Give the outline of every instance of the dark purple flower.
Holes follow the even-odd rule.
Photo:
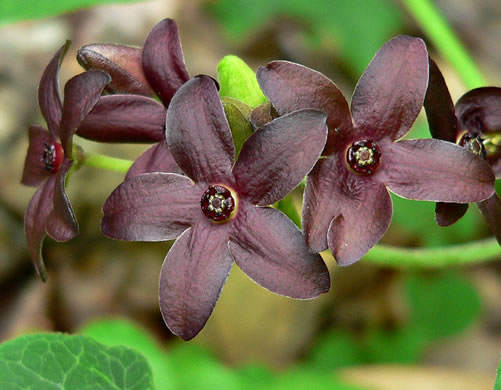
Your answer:
[[[303,207],[303,226],[307,244],[316,252],[330,248],[339,265],[349,265],[360,259],[386,232],[392,218],[392,203],[387,188],[398,195],[411,199],[450,202],[466,202],[483,200],[492,194],[494,177],[486,163],[454,144],[434,139],[397,141],[409,131],[422,106],[428,82],[428,55],[424,42],[420,39],[401,35],[386,43],[375,56],[357,84],[352,98],[351,109],[340,91],[333,82],[318,72],[297,64],[283,61],[275,61],[258,70],[257,78],[263,91],[280,115],[299,109],[308,108],[321,109],[328,114],[329,135],[324,155],[307,178]]]
[[[46,232],[56,241],[66,241],[78,235],[78,225],[65,190],[65,181],[66,175],[73,164],[72,151],[72,136],[83,119],[96,103],[103,89],[110,80],[109,76],[102,72],[86,72],[72,78],[65,86],[64,103],[61,102],[58,77],[60,64],[69,46],[68,41],[54,56],[42,75],[38,95],[40,108],[48,126],[48,131],[36,124],[29,127],[29,146],[26,158],[22,180],[22,184],[39,187],[31,200],[25,214],[25,232],[28,245],[35,267],[42,280],[46,280],[47,276],[41,253],[42,243]]]
[[[102,97],[80,127],[77,134],[82,137],[101,142],[157,142],[138,158],[129,171],[127,176],[156,171],[180,173],[164,141],[166,111],[172,97],[178,88],[190,79],[185,63],[177,26],[174,20],[164,19],[155,26],[146,39],[142,49],[112,44],[96,44],[84,46],[79,51],[77,57],[83,68],[103,70],[111,75],[112,81],[106,89],[112,94]],[[160,103],[153,98],[159,97]]]
[[[271,122],[251,135],[245,143],[235,164],[234,159],[235,150],[230,129],[214,82],[209,76],[199,76],[189,81],[180,88],[172,100],[168,110],[166,138],[169,149],[186,176],[169,173],[148,173],[127,179],[108,198],[103,209],[102,231],[108,236],[122,240],[160,241],[178,238],[167,255],[161,270],[159,293],[161,311],[168,328],[185,340],[191,339],[202,329],[211,313],[232,266],[233,261],[257,283],[276,293],[296,298],[312,298],[330,289],[328,271],[320,256],[309,252],[302,234],[284,214],[274,208],[264,207],[277,201],[290,192],[313,167],[326,142],[326,115],[318,111],[306,110],[291,113]]]
[[[470,91],[459,99],[455,108],[442,74],[434,61],[430,59],[430,82],[424,103],[432,136],[439,139],[457,143],[474,154],[486,160],[496,178],[501,178],[501,145],[498,140],[501,130],[501,88],[491,87],[478,88]],[[478,203],[477,204],[489,227],[495,236],[499,243],[501,243],[501,200],[495,192],[491,197]],[[436,220],[439,225],[446,226],[453,224],[466,213],[469,204],[446,203],[436,203]]]

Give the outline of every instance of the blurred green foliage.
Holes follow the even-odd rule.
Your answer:
[[[141,1],[143,0],[21,0],[2,0],[0,3],[0,24],[10,23],[25,20],[41,18],[53,16],[66,12],[75,11],[80,9],[102,4],[121,3],[128,3]]]

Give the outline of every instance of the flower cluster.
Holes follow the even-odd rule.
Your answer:
[[[273,61],[258,70],[257,81],[268,101],[252,110],[243,102],[221,99],[217,81],[202,74],[191,79],[185,65],[177,27],[174,21],[167,18],[154,27],[141,49],[121,45],[95,44],[82,47],[77,58],[86,71],[66,83],[63,104],[59,96],[58,69],[68,45],[60,49],[46,69],[40,83],[39,101],[49,132],[34,124],[29,130],[30,141],[22,183],[39,187],[27,209],[25,220],[27,242],[38,273],[47,279],[40,252],[44,233],[61,242],[77,236],[78,226],[64,188],[69,169],[86,163],[84,153],[72,146],[73,133],[98,142],[131,142],[156,143],[135,161],[123,181],[110,195],[103,206],[102,232],[111,238],[133,241],[155,241],[176,240],[166,256],[160,272],[159,292],[161,313],[170,330],[188,341],[203,328],[215,305],[234,262],[255,282],[275,293],[299,299],[311,299],[330,289],[329,271],[318,253],[329,248],[340,266],[355,263],[384,236],[392,218],[392,205],[388,190],[402,197],[437,202],[437,223],[448,226],[462,216],[469,202],[477,202],[497,240],[501,240],[501,206],[492,184],[501,173],[501,142],[500,88],[483,88],[466,93],[454,108],[443,79],[421,39],[403,35],[395,37],[379,50],[361,77],[349,105],[337,86],[324,75],[301,65],[285,61]],[[307,176],[302,212],[302,231],[274,205],[299,185]],[[424,104],[433,138],[418,140],[402,139],[410,129]],[[242,142],[240,129],[251,129]]]

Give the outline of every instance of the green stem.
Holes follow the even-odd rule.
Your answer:
[[[375,264],[401,268],[417,267],[428,268],[439,268],[448,266],[480,263],[495,260],[501,258],[501,247],[494,238],[490,238],[469,243],[437,248],[419,248],[413,249],[388,246],[380,244],[375,246],[367,253],[363,259],[367,262]]]
[[[468,89],[472,89],[478,87],[486,85],[486,81],[473,60],[458,39],[453,31],[434,4],[432,0],[402,0],[403,3],[441,53],[452,65],[456,70]]]
[[[129,169],[133,163],[132,161],[96,154],[86,154],[81,162],[80,161],[81,165],[103,169],[122,173],[126,173]]]

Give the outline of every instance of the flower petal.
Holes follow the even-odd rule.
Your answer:
[[[456,113],[462,128],[473,133],[480,133],[501,132],[501,88],[493,87],[484,87],[471,90],[461,97],[456,104]]]
[[[216,86],[212,78],[205,76],[199,76],[184,84],[177,92],[168,108],[166,124],[166,139],[170,150],[179,167],[196,182],[201,181],[207,183],[217,184],[231,176],[231,169],[233,165],[235,151],[231,133]]]
[[[376,141],[385,138],[393,140],[400,138],[407,133],[421,110],[428,82],[428,53],[424,42],[420,39],[404,35],[400,35],[385,44],[377,53],[358,82],[352,98],[351,109],[353,120],[358,127],[370,130],[372,137]]]
[[[131,241],[163,241],[176,238],[185,230],[197,220],[201,218],[205,219],[200,208],[200,200],[205,188],[200,188],[185,176],[166,173],[150,173],[133,177],[120,184],[107,199],[103,207],[103,217],[101,225],[103,233],[112,238]]]
[[[67,241],[77,236],[79,232],[79,227],[69,200],[65,191],[65,182],[66,176],[73,164],[73,160],[65,160],[63,165],[56,175],[56,179],[54,187],[53,202],[53,210],[49,215],[46,222],[46,229],[48,234],[54,239],[61,242]]]
[[[137,94],[152,97],[154,94],[152,89],[144,75],[141,62],[142,50],[138,48],[134,48],[122,45],[110,44],[93,44],[84,46],[78,50],[77,59],[81,66],[87,70],[100,70],[109,74],[112,80],[105,90],[115,93],[124,93]]]
[[[249,119],[254,129],[256,130],[262,127],[277,117],[278,115],[269,101],[268,101],[253,109],[249,115]]]
[[[165,142],[161,142],[154,145],[148,149],[136,160],[128,171],[125,179],[140,175],[140,174],[158,172],[183,174],[182,172],[174,160],[166,143]]]
[[[155,26],[148,36],[144,44],[142,59],[142,65],[145,76],[166,107],[167,107],[174,94],[184,83],[190,79],[185,63],[180,40],[177,26],[174,20],[170,19],[164,19]]]
[[[484,201],[478,203],[477,205],[480,211],[486,220],[490,230],[494,235],[501,246],[501,200],[495,192],[491,197]]]
[[[429,62],[429,83],[424,102],[424,106],[426,113],[431,135],[435,138],[456,143],[458,135],[460,131],[458,121],[456,116],[453,102],[443,76],[435,62],[430,57]]]
[[[325,145],[327,137],[326,115],[322,111],[312,110],[301,110],[279,117],[253,133],[245,143],[233,170],[239,192],[253,204],[268,205],[280,200],[296,187],[315,165]]]
[[[373,246],[382,238],[390,223],[392,214],[392,206],[391,199],[384,185],[378,182],[369,176],[360,176],[348,170],[343,159],[334,156],[320,161],[308,177],[303,203],[303,224],[307,245],[317,252],[330,248],[338,264],[344,266],[349,265],[357,261]]]
[[[62,112],[62,102],[59,89],[59,69],[62,61],[72,41],[67,41],[56,53],[46,68],[41,78],[38,93],[39,104],[42,114],[48,125],[49,132],[52,134],[53,138],[59,138],[59,133],[58,133]]]
[[[295,63],[284,61],[274,61],[258,69],[257,75],[258,81],[264,93],[276,109],[280,115],[301,109],[312,108],[326,112],[328,116],[328,125],[331,130],[341,128],[348,132],[352,130],[352,122],[348,104],[342,93],[332,81],[317,71]]]
[[[65,94],[62,115],[59,132],[65,155],[67,158],[71,158],[72,152],[72,137],[83,120],[96,104],[105,86],[109,83],[111,79],[109,75],[100,71],[88,71],[74,77],[67,82],[65,86]]]
[[[78,128],[76,134],[84,138],[100,142],[129,142],[133,143],[150,142],[157,142],[165,140],[165,125],[166,111],[164,107],[153,99],[147,97],[136,95],[112,95],[110,96],[102,96],[92,110],[83,121]]]
[[[449,226],[453,224],[463,217],[466,212],[468,208],[468,204],[466,203],[461,204],[457,203],[448,203],[438,202],[435,207],[436,221],[439,226]]]
[[[38,125],[31,125],[28,130],[29,138],[29,144],[24,166],[23,174],[21,182],[22,184],[30,186],[37,186],[46,178],[51,174],[46,170],[42,161],[42,157],[44,153],[45,145],[52,141],[51,137],[48,131]]]
[[[330,280],[328,270],[320,256],[309,252],[301,232],[290,219],[278,210],[266,207],[255,207],[248,204],[240,207],[234,222],[229,244],[230,252],[236,263],[250,278],[263,287],[278,294],[300,299],[306,299],[313,298],[328,291],[330,286]]]
[[[189,340],[196,336],[205,325],[217,301],[231,269],[233,261],[228,251],[228,238],[225,232],[227,226],[211,224],[207,221],[203,226],[194,226],[183,233],[173,245],[166,257],[161,269],[159,288],[160,308],[164,321],[172,332],[185,340]]]
[[[387,185],[391,191],[400,196],[411,199],[446,202],[461,203],[477,202],[492,196],[493,190],[494,176],[490,167],[485,161],[463,148],[449,142],[435,139],[425,139],[421,140],[407,140],[385,144],[382,153],[384,168],[381,173],[381,181]]]
[[[56,175],[50,175],[47,179],[42,182],[28,205],[24,218],[24,229],[29,251],[36,270],[43,282],[47,280],[47,274],[41,254],[43,240],[45,236],[46,221],[53,208],[53,194],[56,181]]]

